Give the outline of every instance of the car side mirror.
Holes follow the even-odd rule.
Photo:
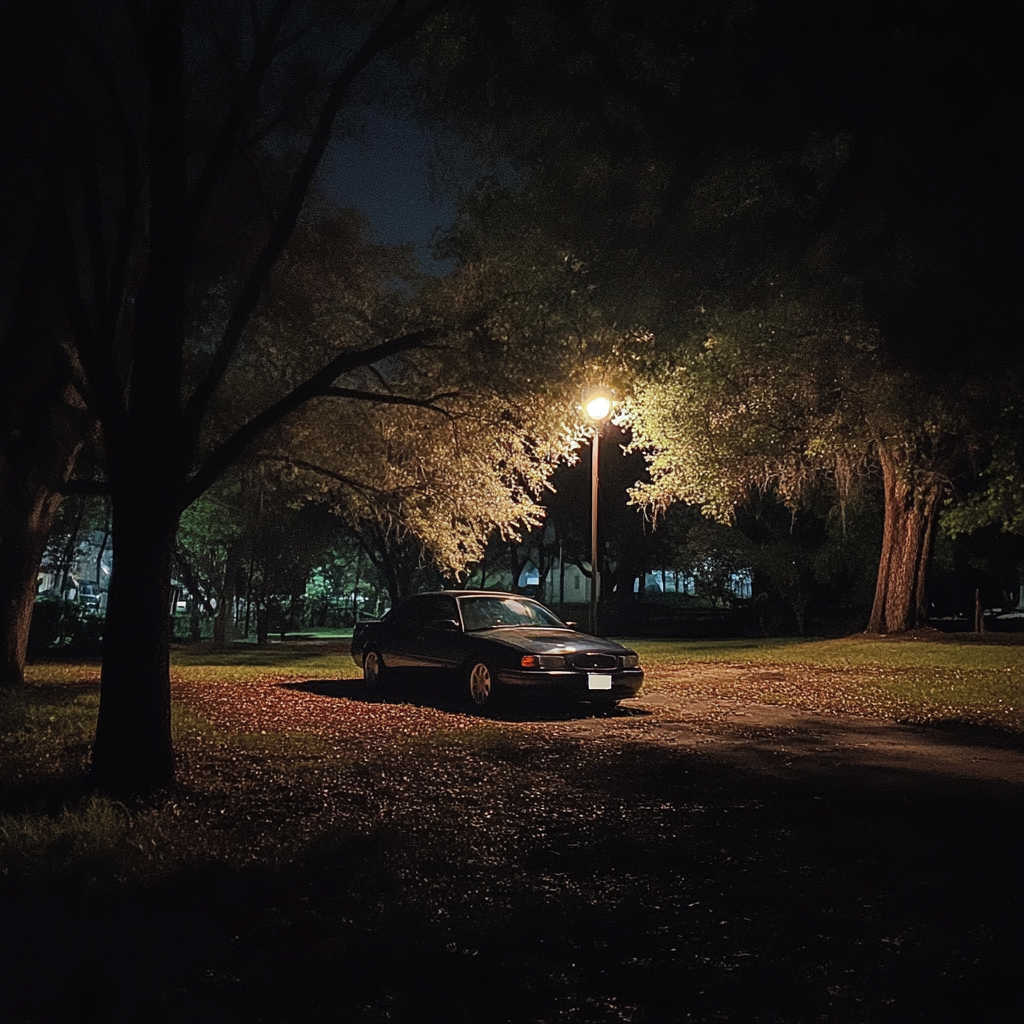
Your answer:
[[[575,630],[579,628],[577,622],[573,621],[569,621],[564,624],[569,628]]]
[[[461,626],[455,619],[437,619],[431,620],[428,624],[430,628],[445,631],[461,631]]]

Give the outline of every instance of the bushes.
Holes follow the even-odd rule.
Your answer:
[[[77,656],[99,656],[101,649],[104,615],[73,602],[47,596],[36,599],[34,606],[28,644],[28,657],[38,658],[58,653],[73,654]]]

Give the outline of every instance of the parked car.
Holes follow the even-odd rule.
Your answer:
[[[356,623],[350,652],[367,682],[378,686],[395,673],[421,678],[426,673],[454,682],[474,707],[483,708],[514,692],[548,693],[609,704],[637,695],[644,678],[637,653],[617,643],[578,632],[534,599],[520,595],[490,591],[443,591],[415,595],[397,606],[380,620]]]
[[[78,602],[81,608],[89,614],[100,614],[103,610],[103,599],[101,589],[93,582],[84,582],[78,585]]]

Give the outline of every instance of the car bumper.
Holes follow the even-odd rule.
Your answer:
[[[497,672],[498,680],[502,685],[517,689],[541,690],[556,694],[563,694],[598,700],[619,700],[636,696],[643,684],[644,674],[643,669],[625,670],[611,673],[611,688],[591,688],[591,676],[596,674],[583,671],[525,671],[504,669]]]

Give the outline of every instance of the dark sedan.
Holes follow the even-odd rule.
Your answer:
[[[610,704],[637,695],[644,678],[637,653],[615,642],[577,632],[538,602],[519,595],[489,591],[445,591],[417,595],[406,600],[380,620],[356,624],[351,650],[354,661],[362,667],[366,682],[381,684],[393,673],[432,673],[456,678],[470,702],[480,709],[515,691],[545,692]]]

